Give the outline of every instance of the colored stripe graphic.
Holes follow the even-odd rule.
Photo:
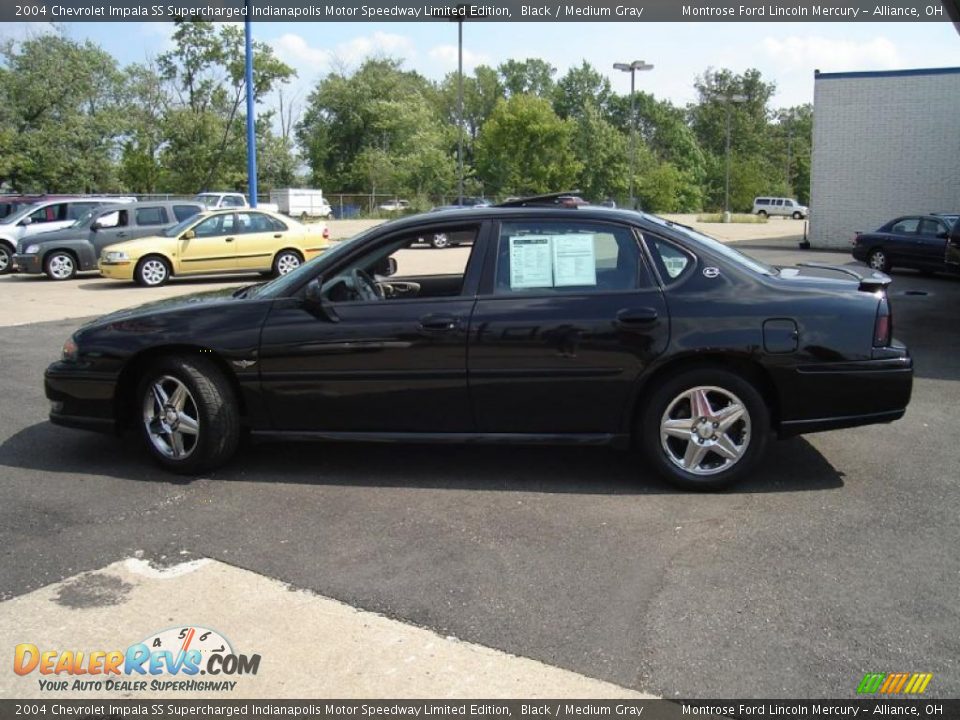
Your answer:
[[[866,673],[856,689],[856,694],[910,694],[914,695],[923,694],[933,677],[933,673]]]

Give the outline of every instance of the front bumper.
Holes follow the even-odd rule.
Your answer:
[[[116,408],[116,377],[82,370],[67,363],[57,362],[48,367],[44,376],[45,395],[51,402],[50,421],[55,424],[73,428],[93,430],[101,432],[113,432],[117,429]]]
[[[875,359],[852,362],[840,362],[800,366],[793,369],[785,383],[781,382],[781,408],[780,435],[784,436],[879,423],[888,423],[903,417],[912,394],[913,369],[912,357],[903,345],[877,350]]]
[[[101,260],[98,263],[98,268],[102,276],[110,279],[127,280],[132,280],[135,266],[132,261],[121,263],[106,263]]]
[[[43,272],[41,261],[38,255],[18,254],[12,256],[12,268],[16,271],[31,274],[38,274]]]

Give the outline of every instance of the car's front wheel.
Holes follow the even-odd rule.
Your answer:
[[[51,279],[59,281],[68,280],[76,276],[77,270],[77,264],[73,255],[67,252],[59,251],[55,251],[47,256],[44,263],[45,274]]]
[[[766,211],[761,209],[756,214],[760,217],[765,218],[769,215]]]
[[[137,265],[134,272],[134,278],[137,283],[144,287],[158,287],[163,285],[168,281],[171,274],[169,263],[164,258],[157,256],[149,256],[140,260]]]
[[[227,461],[236,450],[240,433],[239,411],[232,387],[216,366],[202,358],[169,356],[156,360],[142,378],[137,393],[141,434],[151,454],[163,467],[176,473],[193,474],[213,469]]]
[[[890,271],[891,267],[888,256],[887,256],[882,248],[875,248],[869,253],[867,260],[868,265],[875,270],[877,270],[885,273]]]
[[[740,376],[727,370],[702,368],[678,373],[659,385],[653,393],[642,416],[639,430],[642,449],[657,471],[671,484],[685,489],[714,490],[725,488],[749,474],[763,455],[770,430],[769,412],[762,396],[752,384]]]

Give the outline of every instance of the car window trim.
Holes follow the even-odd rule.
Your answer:
[[[504,219],[491,220],[491,230],[488,255],[480,285],[479,299],[502,298],[544,298],[573,297],[583,295],[594,296],[637,292],[658,288],[658,282],[643,251],[643,244],[637,226],[603,219],[588,218],[580,222],[610,226],[629,232],[638,246],[638,265],[633,287],[619,290],[600,290],[591,292],[563,291],[539,292],[535,289],[529,292],[495,293],[495,282],[502,223]],[[507,222],[561,222],[569,218],[552,215],[538,215],[513,217]],[[651,283],[648,288],[640,285],[642,270],[647,270]]]
[[[694,275],[696,270],[700,263],[699,255],[681,243],[660,233],[643,229],[641,232],[642,244],[649,255],[649,260],[655,272],[655,276],[659,281],[661,290],[670,290],[681,285]],[[689,266],[689,272],[685,271],[675,278],[664,278],[660,272],[659,266],[653,255],[655,248],[650,247],[647,241],[647,235],[676,248],[681,252],[691,258],[692,262]]]
[[[342,257],[333,265],[304,279],[302,283],[290,289],[286,294],[279,297],[292,298],[301,297],[307,285],[319,277],[329,280],[336,275],[339,269],[353,262],[355,258],[401,237],[410,235],[424,229],[462,228],[476,225],[477,231],[463,276],[463,284],[459,295],[436,298],[409,298],[390,302],[402,302],[416,300],[468,299],[477,297],[481,273],[487,256],[488,240],[491,222],[487,218],[469,221],[437,223],[425,223],[398,228],[393,231],[365,242],[353,251]],[[349,306],[356,306],[364,302],[377,303],[382,301],[351,301]]]

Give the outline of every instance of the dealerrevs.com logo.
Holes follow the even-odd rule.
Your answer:
[[[857,694],[908,695],[918,695],[924,693],[933,677],[933,673],[901,673],[867,673],[863,678],[857,688]]]
[[[94,690],[99,691],[233,691],[238,682],[234,677],[257,674],[261,658],[259,654],[242,654],[235,652],[232,646],[220,633],[205,627],[189,626],[166,629],[122,650],[42,649],[31,643],[19,643],[15,648],[13,670],[18,675],[26,677],[36,672],[40,689],[50,691]]]

